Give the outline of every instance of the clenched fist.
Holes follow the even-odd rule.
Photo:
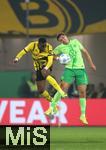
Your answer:
[[[17,58],[16,57],[13,61],[13,64],[17,63],[19,59]]]

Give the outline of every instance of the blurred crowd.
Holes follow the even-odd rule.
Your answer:
[[[104,83],[100,82],[97,87],[93,84],[89,84],[87,88],[87,97],[90,98],[106,98],[106,85],[105,87]]]
[[[31,75],[32,76],[28,79],[27,80],[24,76],[22,79],[22,82],[20,86],[19,85],[18,93],[19,97],[26,98],[30,98],[39,97],[39,93],[37,87],[36,81],[36,77],[35,73],[32,72]]]
[[[27,81],[24,77],[22,80],[22,82],[18,90],[18,93],[19,97],[24,97],[24,98],[28,97],[29,98],[40,97],[40,95],[37,89],[36,81],[36,77],[35,72],[34,74],[32,71],[31,76]],[[87,89],[87,98],[106,98],[106,85],[105,87],[104,83],[100,82],[102,83],[99,83],[96,87],[95,84],[88,84]],[[69,88],[67,92],[69,98],[74,98],[79,97],[78,92],[76,88],[76,84],[74,82]],[[50,84],[49,86],[48,84],[47,89],[52,97],[53,97],[56,92],[56,91]]]
[[[88,84],[86,92],[87,94],[87,98],[106,98],[106,85],[105,87],[104,83],[100,82],[96,87],[95,84],[90,83],[92,84]],[[74,84],[71,86],[70,87],[68,91],[68,97],[72,98],[73,97],[78,97],[78,95],[79,97],[78,92],[76,88],[75,84]]]

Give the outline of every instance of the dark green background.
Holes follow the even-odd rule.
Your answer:
[[[5,98],[18,97],[18,89],[21,84],[24,80],[30,79],[31,73],[30,71],[3,71],[5,72],[0,72],[0,98]]]

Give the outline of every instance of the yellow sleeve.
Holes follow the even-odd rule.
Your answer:
[[[49,44],[49,50],[52,51],[53,49],[52,45]]]
[[[28,52],[34,49],[35,48],[35,44],[36,43],[32,42],[30,43],[23,49],[27,50],[25,51]]]
[[[53,62],[53,56],[48,56],[48,61],[46,66],[44,67],[49,68],[52,66]]]
[[[29,44],[22,50],[16,55],[16,58],[20,59],[22,57],[28,52],[32,50],[33,50],[34,46],[34,42],[32,42]]]
[[[24,49],[20,51],[16,56],[16,58],[20,59],[20,58],[26,54],[26,51]]]
[[[51,55],[53,54],[53,49],[52,45],[49,44],[49,53],[48,51],[49,55]]]

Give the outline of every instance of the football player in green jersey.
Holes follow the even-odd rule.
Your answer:
[[[81,109],[80,121],[85,124],[88,124],[88,122],[86,118],[86,90],[88,82],[88,77],[86,72],[84,63],[83,59],[82,54],[83,53],[89,64],[91,68],[95,71],[96,71],[96,67],[93,62],[89,53],[77,39],[73,39],[69,40],[69,38],[64,33],[60,33],[57,35],[57,39],[61,44],[57,46],[54,50],[54,54],[57,55],[63,54],[67,54],[71,57],[71,61],[65,65],[65,67],[63,73],[61,77],[61,88],[65,91],[68,89],[71,84],[72,84],[73,80],[76,80],[77,87],[79,94],[80,107]],[[61,99],[61,95],[57,92],[54,97],[52,101],[51,106],[46,112],[47,115],[57,112],[57,107],[55,107],[60,99]]]

